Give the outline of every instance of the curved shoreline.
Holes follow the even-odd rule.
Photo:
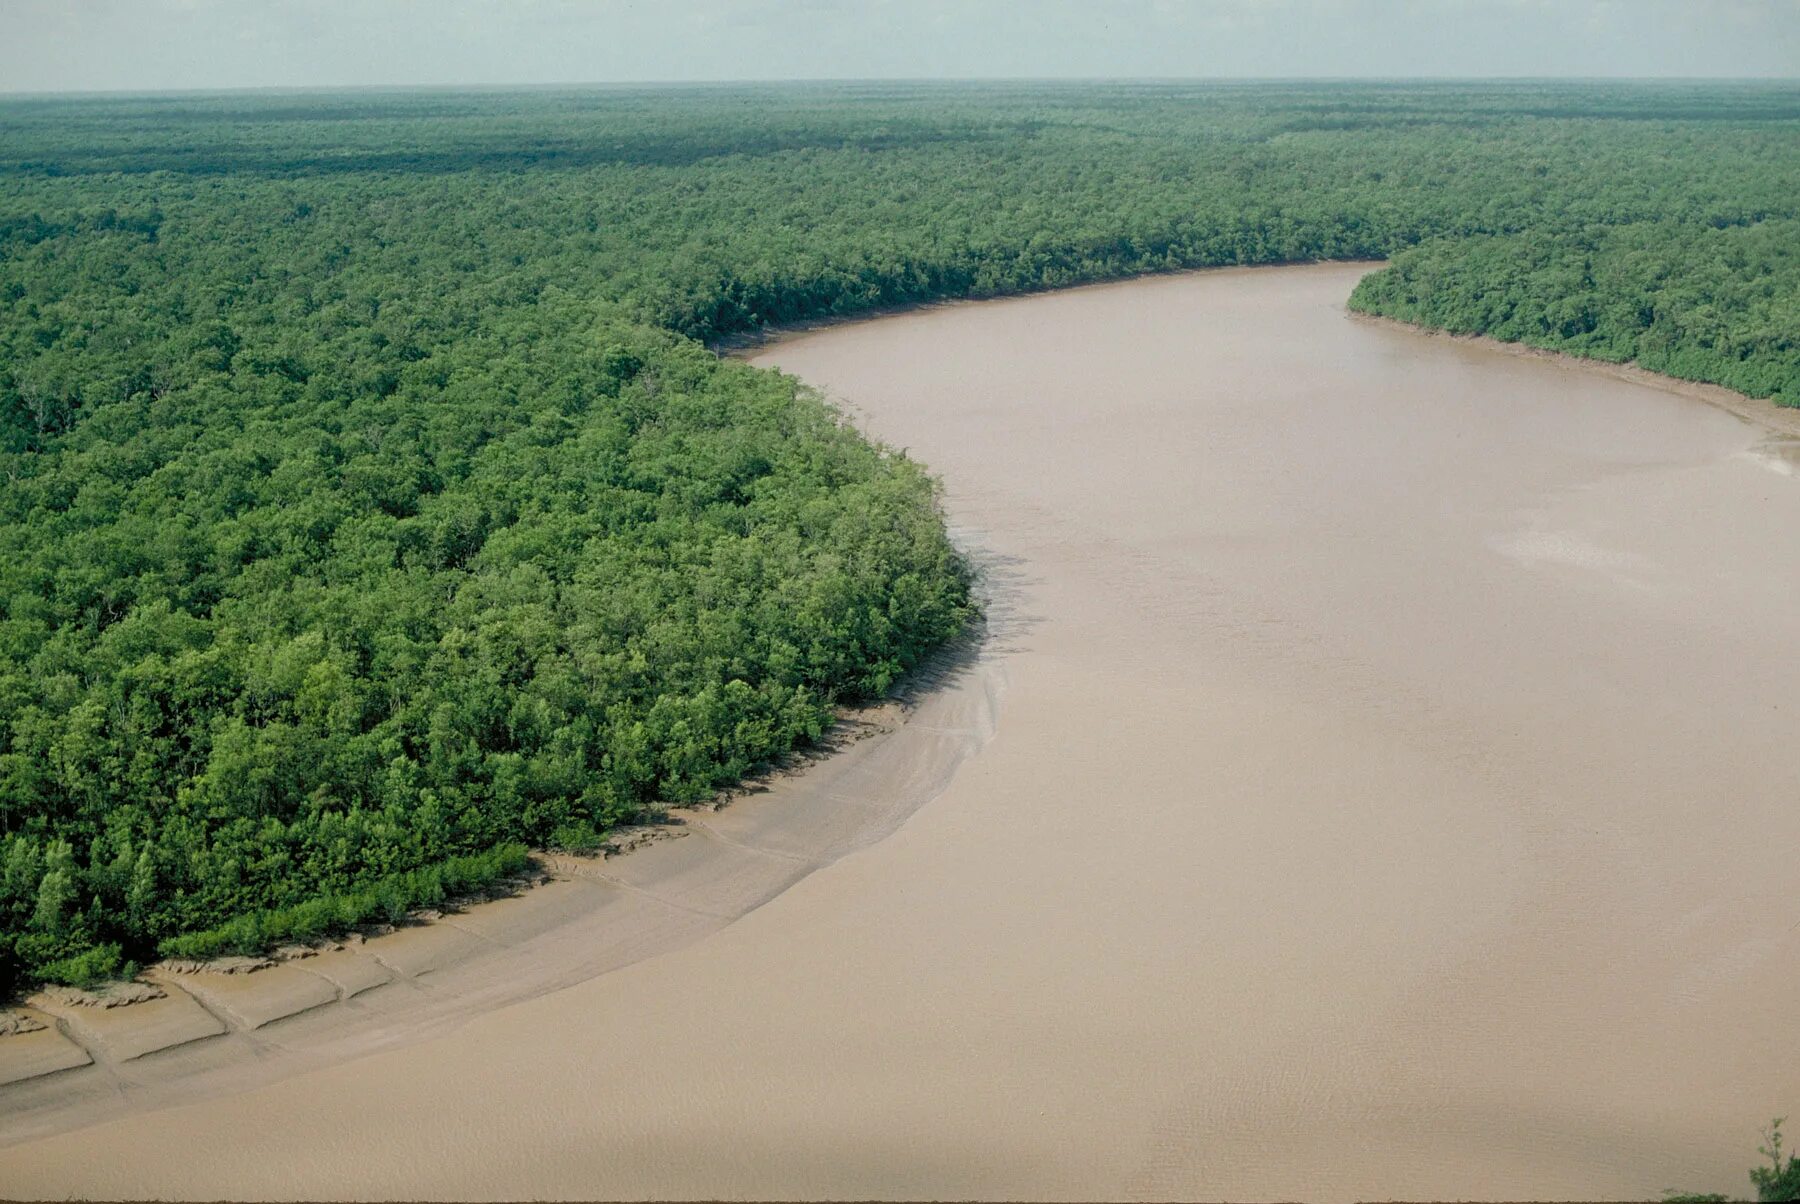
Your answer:
[[[123,1008],[78,1006],[63,992],[40,992],[25,1001],[18,1032],[0,1035],[0,1147],[103,1120],[124,1110],[159,1107],[241,1089],[438,1034],[475,1015],[569,986],[691,943],[757,908],[808,874],[883,836],[943,789],[956,767],[990,737],[998,706],[997,669],[988,646],[996,631],[991,618],[917,672],[896,698],[850,715],[818,746],[700,806],[670,809],[668,824],[631,828],[599,857],[534,854],[540,870],[498,898],[419,916],[402,928],[368,938],[360,935],[267,959],[221,959],[218,969],[157,963],[140,977],[162,996]],[[801,851],[840,779],[910,726],[939,724],[941,709],[960,709],[959,685],[973,675],[984,708],[972,746],[938,750],[926,786],[907,780],[847,828],[834,829],[823,850]],[[1703,401],[1781,436],[1800,438],[1800,412],[1724,388],[1483,335],[1463,335],[1345,308],[1353,322],[1531,359]],[[943,298],[761,329],[713,344],[714,352],[741,361],[793,338],[912,314],[1135,286],[1151,280],[1296,267],[1280,263],[1169,270],[1003,296]],[[723,902],[706,864],[747,860],[781,865],[756,887],[733,886]],[[600,931],[629,951],[610,956],[570,955],[572,945],[591,943]],[[763,847],[720,830],[754,818],[758,837],[792,848]],[[645,848],[696,835],[705,855]],[[995,563],[975,552],[981,589],[992,595]],[[424,982],[438,989],[403,1004],[392,996]],[[1376,269],[1383,261],[1355,260],[1314,262]],[[524,944],[535,952],[529,964],[506,954]],[[623,915],[619,895],[646,905]],[[664,896],[664,884],[692,893]],[[96,1104],[102,1087],[112,1104]],[[730,824],[715,818],[729,806]]]
[[[954,296],[921,300],[847,313],[780,323],[714,340],[706,346],[720,357],[744,361],[791,338],[910,314],[1069,294],[1171,278],[1219,273],[1333,265],[1378,270],[1389,261],[1380,259],[1314,259],[1167,269],[1019,292],[980,296]],[[1479,347],[1589,371],[1629,383],[1648,386],[1707,403],[1782,436],[1800,439],[1800,407],[1783,407],[1766,398],[1754,398],[1724,386],[1671,376],[1641,367],[1635,362],[1618,363],[1482,334],[1466,334],[1349,308],[1347,293],[1344,312],[1352,320],[1460,345]]]
[[[580,983],[693,943],[735,922],[816,871],[887,836],[944,789],[957,768],[993,737],[1004,683],[994,652],[1007,623],[1005,568],[971,555],[987,617],[913,673],[891,700],[848,710],[818,745],[700,805],[669,809],[666,822],[614,833],[615,847],[592,857],[534,853],[540,871],[499,897],[417,915],[409,924],[257,959],[223,959],[201,965],[158,962],[125,987],[135,1001],[111,1007],[56,988],[39,991],[14,1010],[24,1023],[0,1037],[0,1148],[113,1119],[236,1092],[446,1033],[472,1018]]]
[[[972,306],[981,306],[1075,294],[1092,290],[1131,286],[1146,282],[1212,274],[1335,266],[1377,268],[1389,262],[1385,259],[1302,259],[1165,268],[1014,291],[976,295],[949,295],[772,324],[707,341],[707,348],[723,358],[747,361],[789,339],[828,330],[835,330],[895,317]]]
[[[1723,386],[1675,377],[1642,368],[1634,362],[1619,363],[1536,346],[1523,342],[1502,340],[1485,334],[1464,334],[1346,308],[1347,315],[1354,320],[1379,327],[1404,331],[1442,342],[1475,347],[1590,372],[1632,384],[1647,386],[1709,404],[1784,437],[1800,439],[1800,407],[1779,406],[1769,399],[1754,398]]]
[[[1739,1173],[1734,1106],[1777,1090],[1707,1077],[1727,1064],[1684,1033],[1751,1030],[1697,986],[1726,974],[1749,981],[1738,1001],[1779,997],[1782,947],[1755,945],[1766,909],[1712,892],[1732,845],[1691,809],[1685,765],[1656,759],[1695,735],[1619,755],[1635,725],[1582,726],[1655,693],[1656,681],[1602,695],[1596,686],[1686,647],[1627,607],[1589,629],[1537,622],[1534,639],[1569,645],[1555,658],[1508,634],[1507,621],[1558,598],[1583,622],[1594,591],[1641,599],[1655,566],[1549,506],[1646,485],[1649,467],[1731,460],[1746,433],[1716,413],[1658,422],[1659,399],[1570,380],[1531,392],[1423,392],[1372,431],[1435,437],[1429,456],[1402,442],[1388,458],[1340,458],[1323,428],[1356,445],[1382,396],[1338,397],[1330,331],[1345,314],[1300,284],[1321,350],[1272,394],[1252,372],[1221,388],[1177,368],[1167,396],[1114,398],[1103,380],[1056,398],[1054,377],[1013,406],[957,403],[971,382],[938,379],[938,408],[917,416],[917,383],[861,365],[874,390],[865,411],[919,442],[935,428],[961,516],[1030,568],[1028,608],[993,558],[994,626],[975,655],[1004,686],[1002,636],[1032,629],[1005,738],[906,830],[700,950],[489,1018],[436,1049],[403,1051],[243,1100],[109,1127],[95,1168],[76,1168],[83,1133],[5,1159],[34,1183],[155,1183],[163,1196],[247,1194],[272,1181],[320,1195],[418,1194],[660,1197],[753,1194],[799,1197],[1101,1195],[1304,1199],[1414,1175],[1396,1195],[1522,1195],[1627,1198],[1652,1184]],[[1371,515],[1359,534],[1391,535],[1390,495],[1359,490],[1450,455],[1478,475],[1461,507],[1429,507],[1400,528],[1473,588],[1447,609],[1429,605],[1437,574],[1395,573],[1372,626],[1328,593],[1369,557],[1330,524]],[[1236,482],[1206,497],[1216,508],[1322,477],[1326,520],[1296,560],[1277,513],[1172,506],[1159,486],[1209,472]],[[1487,441],[1497,433],[1540,448],[1546,432],[1566,434],[1583,452],[1493,512],[1498,527],[1463,520],[1518,468]],[[1100,399],[1136,421],[1129,447],[1074,423]],[[1130,506],[1093,513],[1089,460],[1109,457]],[[650,897],[637,880],[604,884],[706,932],[721,917]],[[1255,333],[1254,299],[1272,280],[1199,311]],[[660,861],[662,883],[687,884],[684,839],[614,862]],[[227,1150],[177,1162],[154,1151],[201,1132]],[[802,854],[734,828],[717,833],[791,867]],[[1541,670],[1522,698],[1493,690],[1517,658]],[[1418,641],[1448,641],[1461,658],[1419,666],[1406,658]],[[1698,1087],[1679,1114],[1641,1109],[1673,1084]],[[1710,664],[1750,665],[1738,647],[1682,665],[1701,686]],[[1245,458],[1228,437],[1274,429],[1283,437]],[[1729,798],[1741,818],[1766,802],[1752,779]],[[1329,1136],[1350,1124],[1367,1138],[1346,1158]],[[855,791],[812,790],[827,818]],[[1560,413],[1565,391],[1590,412],[1587,427]],[[1752,741],[1741,763],[1789,764]],[[1448,427],[1497,417],[1463,445]],[[1578,653],[1597,676],[1557,677]],[[520,944],[509,956],[526,966],[544,950]],[[1633,450],[1635,407],[1651,433]]]

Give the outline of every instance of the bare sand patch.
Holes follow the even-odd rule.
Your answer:
[[[455,911],[448,916],[448,921],[466,933],[495,944],[510,945],[555,928],[571,919],[587,912],[594,906],[593,891],[570,878],[548,880],[526,891]],[[366,958],[380,950],[381,942],[370,942],[362,956]]]
[[[324,980],[335,989],[340,999],[348,999],[370,989],[393,981],[394,973],[368,954],[353,948],[340,948],[321,952],[307,958],[301,969]]]
[[[0,1024],[0,1086],[44,1076],[60,1071],[90,1064],[92,1059],[82,1048],[58,1030],[52,1017],[27,1007],[7,1012]]]
[[[226,1018],[238,1028],[252,1030],[310,1009],[338,1001],[339,992],[333,984],[293,963],[267,965],[250,971],[236,973],[218,970],[198,970],[177,975],[165,972],[172,988],[193,995],[210,1013]]]
[[[124,1062],[224,1033],[227,1026],[191,996],[177,990],[163,992],[159,997],[138,999],[123,1007],[82,1000],[67,992],[43,992],[28,999],[29,1005],[56,1018],[81,1045],[113,1062]]]
[[[451,922],[425,922],[400,928],[392,932],[372,938],[363,944],[362,951],[399,975],[407,977],[419,977],[464,959],[481,946],[483,938],[457,927]]]

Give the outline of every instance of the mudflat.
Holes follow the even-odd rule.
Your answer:
[[[0,1147],[95,1124],[115,1116],[230,1094],[442,1033],[469,1019],[669,951],[716,931],[834,859],[881,839],[942,789],[958,765],[992,734],[1000,680],[977,656],[984,624],[916,670],[895,699],[844,710],[834,728],[815,747],[709,803],[672,809],[662,822],[614,831],[607,853],[591,856],[540,854],[535,872],[501,897],[418,914],[398,928],[385,926],[312,947],[287,947],[270,958],[226,958],[210,963],[171,961],[151,966],[137,981],[88,992],[53,987],[0,1014]]]
[[[468,1019],[432,1039],[0,1149],[6,1195],[129,1197],[1654,1198],[1666,1188],[1742,1193],[1758,1125],[1799,1102],[1800,897],[1791,887],[1800,816],[1793,666],[1800,655],[1800,455],[1793,440],[1653,384],[1353,319],[1341,307],[1363,266],[1326,265],[1167,277],[1011,301],[950,306],[804,334],[755,353],[839,399],[856,422],[940,472],[956,533],[984,567],[992,620],[971,679],[1005,686],[997,733],[916,787],[930,798],[885,838],[858,847],[682,947]],[[954,711],[910,729],[964,740],[970,715]],[[270,1044],[324,1007],[255,1030]],[[846,808],[888,779],[886,773],[841,788]]]

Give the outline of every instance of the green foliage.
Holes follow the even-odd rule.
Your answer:
[[[126,969],[118,944],[108,944],[87,948],[81,953],[42,964],[36,972],[43,981],[85,988],[97,985],[121,975]]]
[[[1717,226],[1666,219],[1600,228],[1552,243],[1531,232],[1433,242],[1400,254],[1388,268],[1363,279],[1352,297],[1351,307],[1461,333],[1477,333],[1613,362],[1634,361],[1645,368],[1688,380],[1718,384],[1785,405],[1800,405],[1800,219],[1769,216],[1748,225]]]
[[[556,850],[583,855],[591,854],[599,850],[603,843],[603,837],[590,820],[579,820],[558,826],[552,833],[549,842],[549,847]]]
[[[1789,1153],[1784,1162],[1781,1128],[1785,1118],[1776,1118],[1763,1133],[1763,1143],[1757,1151],[1770,1160],[1769,1167],[1758,1167],[1751,1170],[1750,1177],[1757,1190],[1759,1201],[1789,1201],[1800,1200],[1800,1158]]]
[[[1203,265],[1394,256],[1355,301],[1378,312],[1523,338],[1794,400],[1800,91],[1788,85],[879,85],[757,88],[6,100],[0,111],[0,985],[163,951],[240,950],[404,911],[448,886],[428,876],[513,843],[582,845],[654,804],[694,800],[819,734],[837,700],[880,694],[969,618],[968,575],[946,539],[933,482],[916,463],[862,440],[792,380],[719,360],[702,343],[775,322]]]
[[[515,842],[501,845],[484,853],[453,857],[419,869],[385,876],[356,891],[314,898],[295,906],[247,913],[214,928],[162,940],[157,952],[166,957],[201,959],[234,954],[253,954],[278,943],[312,941],[370,923],[394,923],[404,918],[408,911],[467,896],[522,872],[530,859],[524,846]]]
[[[1784,1161],[1783,1139],[1781,1129],[1786,1118],[1775,1118],[1761,1133],[1763,1141],[1757,1151],[1769,1160],[1770,1166],[1751,1168],[1749,1175],[1760,1202],[1800,1200],[1800,1157],[1789,1154]],[[1733,1198],[1724,1194],[1683,1192],[1672,1189],[1663,1192],[1663,1204],[1728,1204]]]

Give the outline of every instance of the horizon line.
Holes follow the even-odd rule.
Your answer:
[[[1538,83],[1640,85],[1708,84],[1713,85],[1800,85],[1800,75],[1782,76],[1630,75],[1220,75],[1206,76],[1006,75],[1002,76],[835,76],[764,78],[637,79],[530,82],[509,81],[441,83],[280,84],[197,87],[18,89],[0,88],[0,100],[75,98],[108,98],[386,92],[503,92],[756,87],[882,84],[957,86],[1005,84],[1132,84],[1243,85],[1270,84],[1522,84]]]

